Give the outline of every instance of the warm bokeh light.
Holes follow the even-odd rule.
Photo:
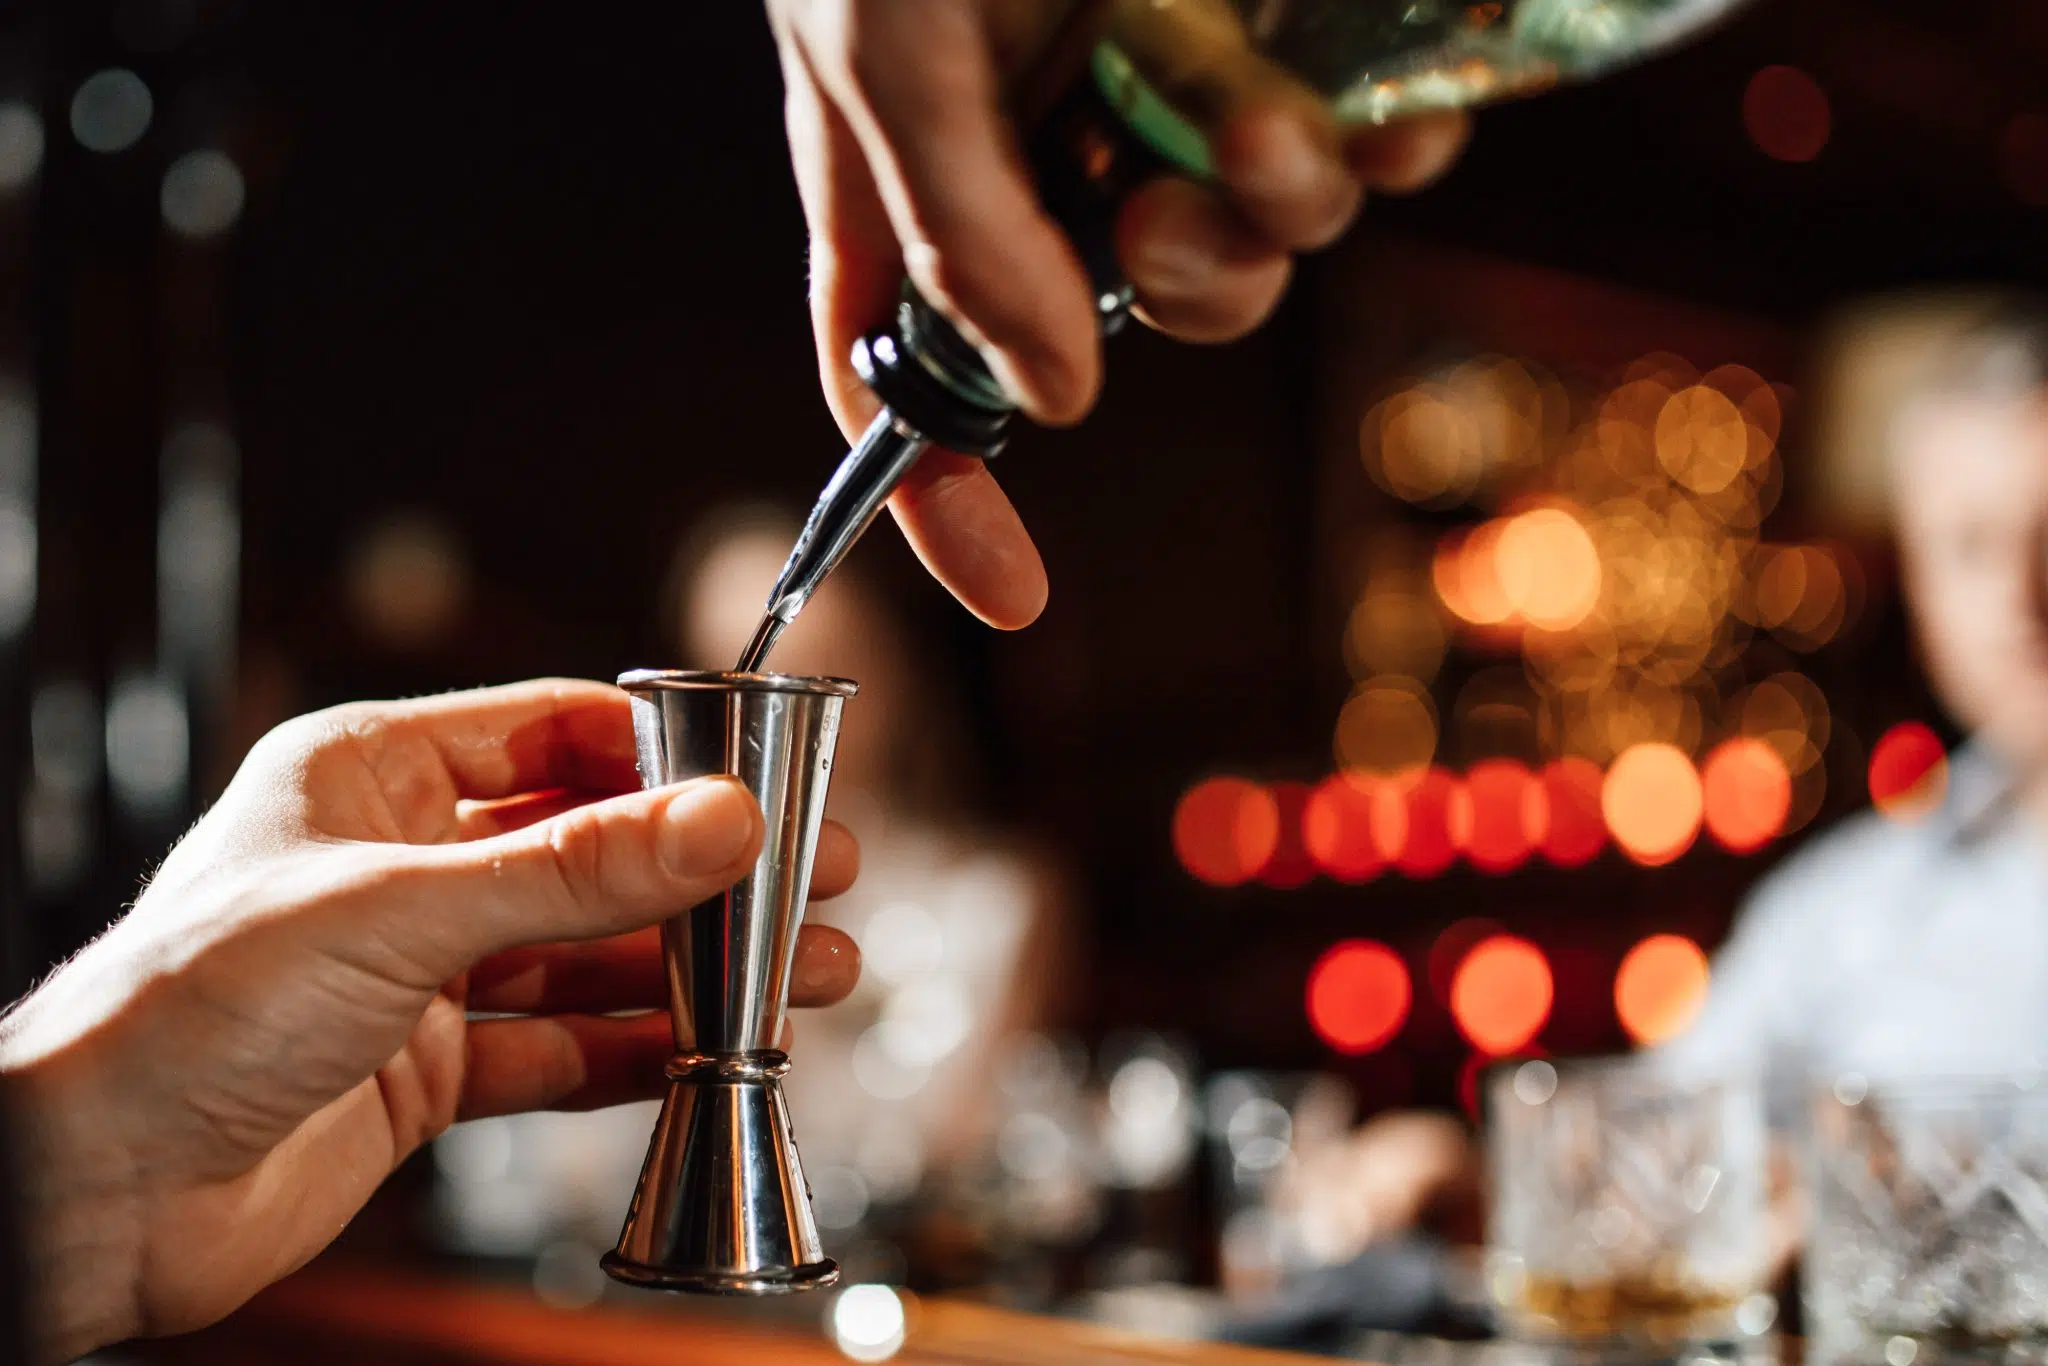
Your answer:
[[[1797,68],[1783,65],[1766,67],[1754,74],[1745,90],[1742,103],[1743,123],[1753,142],[1767,155],[1783,162],[1804,163],[1816,159],[1828,143],[1832,126],[1832,111],[1828,96],[1811,75]]]
[[[1582,757],[1568,756],[1546,765],[1541,776],[1545,797],[1546,828],[1540,849],[1547,862],[1562,868],[1577,868],[1593,860],[1605,846],[1607,831],[1601,805],[1604,775],[1598,766]]]
[[[1175,851],[1183,867],[1198,880],[1214,886],[1234,886],[1249,881],[1271,857],[1280,837],[1279,806],[1270,792],[1259,784],[1237,777],[1219,776],[1199,782],[1181,797],[1174,814],[1172,832]]]
[[[1656,419],[1654,438],[1659,463],[1675,481],[1696,493],[1711,494],[1727,488],[1750,463],[1751,429],[1734,402],[1717,388],[1697,384],[1670,396]]]
[[[1460,843],[1473,867],[1489,873],[1504,873],[1522,864],[1547,836],[1549,822],[1549,803],[1544,785],[1519,762],[1495,758],[1475,764],[1464,777]]]
[[[1349,1055],[1364,1054],[1382,1047],[1396,1035],[1407,1018],[1413,993],[1409,974],[1399,955],[1383,944],[1365,940],[1350,940],[1334,945],[1319,958],[1309,972],[1306,991],[1307,1015],[1314,1030],[1334,1051]]]
[[[1468,952],[1452,978],[1451,1007],[1454,1020],[1468,1041],[1479,1051],[1496,1057],[1513,1053],[1537,1037],[1549,1015],[1553,999],[1553,982],[1549,965],[1539,948],[1525,940],[1505,935],[1487,939]]]
[[[1682,935],[1658,934],[1642,940],[1624,957],[1616,977],[1614,995],[1617,1014],[1624,1029],[1637,1045],[1654,1046],[1675,1038],[1689,1028],[1705,1003],[1710,977],[1708,961],[1698,945]]]
[[[1456,776],[1441,767],[1431,767],[1401,784],[1398,790],[1405,796],[1406,828],[1398,847],[1387,848],[1390,860],[1404,876],[1420,879],[1438,876],[1449,868],[1459,852],[1457,815],[1463,799],[1462,784]]]
[[[1796,777],[1816,765],[1831,736],[1832,719],[1825,696],[1813,680],[1800,673],[1788,671],[1775,674],[1732,699],[1727,714],[1742,734],[1762,741],[1775,750],[1788,773]]]
[[[1514,604],[1499,579],[1497,548],[1505,525],[1496,519],[1445,539],[1440,545],[1432,566],[1432,578],[1439,597],[1449,611],[1469,624],[1492,627],[1507,622],[1514,613]]]
[[[1382,785],[1366,779],[1340,775],[1324,780],[1310,795],[1302,815],[1302,837],[1305,850],[1323,874],[1344,883],[1364,883],[1384,869],[1388,860],[1381,846],[1397,847],[1405,835],[1405,803],[1396,796],[1391,800],[1381,797]],[[1390,808],[1403,829],[1381,832],[1384,813]]]
[[[1887,730],[1871,748],[1868,776],[1871,798],[1878,811],[1894,821],[1908,822],[1922,818],[1939,805],[1947,789],[1948,765],[1945,747],[1928,725],[1906,721]]]
[[[1369,471],[1381,486],[1397,497],[1415,504],[1445,506],[1461,501],[1475,489],[1485,469],[1480,426],[1463,406],[1429,386],[1399,391],[1372,410],[1361,437]]]
[[[1468,917],[1457,920],[1440,932],[1431,945],[1425,963],[1429,991],[1436,1001],[1448,1009],[1457,971],[1470,951],[1482,942],[1505,933],[1505,927],[1493,919],[1484,917]]]
[[[1316,876],[1317,864],[1305,846],[1304,833],[1304,817],[1311,790],[1307,784],[1295,782],[1278,782],[1269,787],[1278,819],[1277,833],[1272,850],[1256,871],[1256,879],[1264,885],[1278,889],[1291,889],[1305,885]]]
[[[1699,775],[1688,756],[1674,745],[1653,742],[1634,745],[1619,755],[1607,773],[1602,792],[1602,814],[1615,842],[1635,861],[1651,867],[1667,863],[1682,855],[1695,840],[1703,817],[1703,799]]]
[[[1568,631],[1583,622],[1599,600],[1602,577],[1601,564],[1594,543],[1578,519],[1563,509],[1552,507],[1531,510],[1509,519],[1493,545],[1494,579],[1515,614],[1540,629]]]
[[[1762,847],[1783,832],[1792,797],[1791,775],[1779,753],[1762,739],[1737,736],[1722,743],[1707,758],[1701,769],[1705,826],[1716,840],[1735,853],[1750,853]]]
[[[1439,740],[1436,714],[1428,690],[1418,679],[1386,674],[1361,683],[1340,711],[1334,737],[1334,753],[1339,768],[1350,773],[1388,775],[1413,771],[1431,762]]]
[[[1354,678],[1364,679],[1383,674],[1402,675],[1425,681],[1436,677],[1449,643],[1437,604],[1421,591],[1373,586],[1361,595],[1352,612],[1345,639],[1346,658]]]

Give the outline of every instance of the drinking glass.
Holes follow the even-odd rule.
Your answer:
[[[1497,1067],[1486,1081],[1488,1152],[1492,1189],[1487,1266],[1488,1287],[1510,1334],[1522,1340],[1575,1347],[1667,1350],[1748,1339],[1770,1327],[1771,1299],[1761,1293],[1767,1266],[1767,1135],[1760,1088],[1749,1078],[1680,1083],[1634,1063],[1615,1061],[1564,1063],[1535,1060]]]
[[[1816,1361],[1856,1360],[1906,1366],[1996,1360],[2007,1363],[2048,1361],[2048,1088],[2033,1079],[1873,1082],[1851,1072],[1836,1079],[1813,1098],[1806,1157],[1813,1212],[1804,1264],[1803,1298]]]

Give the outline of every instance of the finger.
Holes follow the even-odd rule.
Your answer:
[[[864,153],[913,283],[973,341],[1004,388],[1037,420],[1058,426],[1079,420],[1093,403],[1100,378],[1099,338],[1086,275],[1064,236],[1042,209],[1001,113],[1001,89],[978,6],[962,0],[893,0],[860,8],[852,22],[859,32],[843,35],[844,61],[818,61],[813,69],[842,112]]]
[[[516,947],[484,959],[469,974],[467,1005],[473,1011],[510,1014],[607,1013],[665,1008],[669,1002],[665,964],[659,929],[650,929],[597,941]],[[824,925],[806,925],[799,932],[790,985],[790,1005],[797,1007],[826,1006],[843,999],[857,985],[860,962],[858,947],[843,931]]]
[[[894,493],[889,504],[906,539],[925,567],[965,606],[985,623],[1000,629],[1019,629],[1038,619],[1050,592],[1042,558],[1015,510],[983,460],[936,450],[927,453]]]
[[[586,1015],[562,1015],[471,1022],[467,1030],[466,1061],[458,1120],[538,1110],[590,1110],[660,1095],[664,1084],[663,1067],[676,1049],[670,1022],[665,1012],[624,1018]]]
[[[1320,105],[1306,106],[1296,99],[1261,100],[1231,114],[1209,136],[1218,178],[1244,216],[1278,247],[1300,251],[1326,246],[1345,230],[1363,200],[1360,185],[1342,159],[1342,145],[1335,127]]]
[[[764,828],[759,807],[739,781],[722,775],[627,795],[580,807],[505,835],[474,842],[408,849],[403,865],[390,865],[388,851],[379,866],[389,870],[366,887],[382,922],[375,937],[434,983],[447,980],[489,955],[522,945],[601,938],[641,929],[698,903],[744,876],[758,854]],[[345,907],[340,914],[360,918],[359,907]]]
[[[1345,160],[1354,175],[1369,187],[1392,193],[1406,193],[1421,189],[1441,176],[1456,160],[1469,140],[1472,121],[1463,110],[1415,117],[1387,127],[1366,130],[1353,135],[1345,145]]]
[[[854,940],[836,927],[809,924],[800,931],[790,982],[790,1003],[792,1007],[809,1008],[829,1006],[845,998],[859,981],[860,953]]]
[[[825,900],[842,894],[854,885],[860,867],[860,851],[858,842],[850,830],[838,821],[827,819],[822,824],[815,854],[808,900]]]
[[[353,729],[415,738],[433,745],[461,798],[490,800],[538,790],[576,788],[620,793],[638,786],[630,702],[620,689],[591,681],[546,679],[391,703],[355,704],[324,715]]]
[[[1290,261],[1212,190],[1178,178],[1163,178],[1138,190],[1122,210],[1117,225],[1119,255],[1146,319],[1164,331],[1189,341],[1214,342],[1232,340],[1259,325],[1278,303],[1290,276]]]

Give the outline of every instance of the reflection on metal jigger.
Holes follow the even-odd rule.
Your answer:
[[[844,680],[760,674],[641,671],[622,676],[619,684],[631,694],[640,773],[649,787],[720,772],[738,777],[756,797],[766,818],[763,845],[754,869],[730,890],[669,920],[662,932],[677,1050],[667,1069],[668,1090],[619,1242],[602,1265],[617,1280],[649,1288],[721,1294],[766,1294],[828,1286],[839,1268],[823,1254],[780,1083],[790,1060],[776,1048],[784,1020],[792,961],[812,871],[842,704],[857,688]]]

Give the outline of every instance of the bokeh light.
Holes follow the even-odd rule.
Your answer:
[[[1306,1010],[1313,1029],[1334,1051],[1351,1056],[1367,1053],[1382,1047],[1397,1034],[1408,1016],[1412,997],[1411,977],[1398,954],[1383,944],[1365,940],[1347,940],[1331,947],[1314,964],[1307,979]]]
[[[1659,412],[1653,432],[1658,460],[1670,477],[1695,493],[1712,494],[1727,488],[1750,463],[1751,429],[1732,400],[1718,389],[1705,385],[1694,385],[1672,395]]]
[[[1276,782],[1267,788],[1274,802],[1278,825],[1272,850],[1256,871],[1256,879],[1265,886],[1283,890],[1304,886],[1316,876],[1317,865],[1304,844],[1304,815],[1312,789],[1306,784],[1297,782]]]
[[[1701,767],[1705,826],[1718,842],[1735,853],[1751,853],[1782,834],[1792,801],[1792,778],[1780,754],[1764,740],[1748,737],[1734,737],[1717,746]]]
[[[1437,604],[1422,592],[1409,592],[1403,587],[1368,586],[1355,605],[1346,632],[1345,653],[1353,678],[1368,678],[1381,674],[1407,676],[1424,682],[1435,677],[1445,656],[1448,640]]]
[[[1188,790],[1179,801],[1173,817],[1172,834],[1175,851],[1183,867],[1199,881],[1218,887],[1241,885],[1253,878],[1272,856],[1280,838],[1280,811],[1274,796],[1262,785],[1238,777],[1220,776],[1204,780]]]
[[[1395,788],[1405,799],[1406,827],[1399,845],[1388,849],[1390,860],[1403,875],[1418,879],[1437,877],[1449,868],[1459,852],[1458,814],[1463,795],[1460,779],[1441,767],[1431,767]]]
[[[1887,730],[1871,748],[1867,780],[1873,804],[1881,814],[1894,821],[1909,822],[1922,818],[1938,807],[1947,790],[1948,766],[1945,748],[1930,727],[1918,722],[1904,722]]]
[[[1545,795],[1546,827],[1540,850],[1547,861],[1561,868],[1577,868],[1593,860],[1606,845],[1607,828],[1601,807],[1604,775],[1597,765],[1581,757],[1568,756],[1545,765],[1541,777]]]
[[[1509,759],[1490,759],[1476,764],[1464,775],[1462,837],[1458,841],[1473,866],[1486,873],[1504,873],[1521,865],[1548,835],[1549,806],[1546,788],[1524,765]]]
[[[1559,507],[1533,509],[1509,520],[1493,543],[1494,579],[1514,613],[1529,623],[1545,630],[1568,631],[1583,622],[1599,601],[1602,576],[1600,557],[1587,531],[1575,517]]]
[[[1448,506],[1464,499],[1476,488],[1485,469],[1480,427],[1463,407],[1428,386],[1399,390],[1371,411],[1360,437],[1369,472],[1383,488],[1402,500],[1423,505]]]
[[[1535,1038],[1549,1017],[1554,990],[1549,964],[1538,947],[1518,937],[1498,935],[1481,942],[1466,955],[1452,978],[1451,1011],[1461,1033],[1479,1052],[1497,1057],[1515,1052]]]
[[[1478,626],[1498,626],[1508,621],[1516,608],[1498,577],[1497,545],[1505,526],[1496,519],[1448,537],[1440,544],[1432,568],[1432,579],[1440,600],[1449,611],[1465,622]]]
[[[1619,756],[1609,770],[1602,788],[1602,814],[1615,841],[1631,859],[1648,866],[1664,865],[1682,855],[1693,843],[1703,818],[1703,798],[1699,775],[1685,753],[1673,745],[1653,742],[1634,745]]]
[[[1505,927],[1495,920],[1485,917],[1466,917],[1455,921],[1438,934],[1432,943],[1426,958],[1427,983],[1432,997],[1448,1010],[1457,970],[1471,950],[1481,943],[1505,933]]]
[[[1301,817],[1302,846],[1321,872],[1340,882],[1355,884],[1367,881],[1383,870],[1388,862],[1375,821],[1376,812],[1391,806],[1405,829],[1405,811],[1399,798],[1389,801],[1380,799],[1381,785],[1367,779],[1338,775],[1322,781],[1309,796]]]
[[[1387,775],[1413,771],[1429,763],[1437,748],[1438,730],[1434,706],[1427,688],[1418,679],[1397,675],[1381,675],[1361,683],[1339,713],[1333,744],[1338,767],[1347,772]]]
[[[1615,982],[1614,995],[1617,1014],[1624,1029],[1639,1046],[1654,1046],[1675,1038],[1691,1026],[1705,1002],[1710,978],[1708,961],[1698,945],[1682,935],[1658,933],[1641,941],[1623,958]]]
[[[1742,111],[1745,128],[1758,148],[1773,159],[1791,163],[1807,163],[1818,157],[1828,142],[1832,127],[1832,108],[1825,92],[1811,75],[1795,67],[1779,65],[1764,68],[1753,75],[1743,94]]]

